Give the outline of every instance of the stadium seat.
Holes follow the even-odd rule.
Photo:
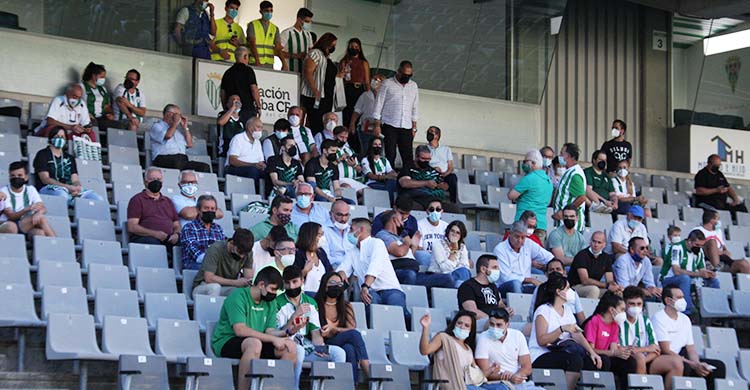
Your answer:
[[[108,149],[108,160],[110,164],[116,163],[121,164],[136,165],[140,165],[139,152],[137,148],[118,146],[110,146]]]
[[[533,295],[531,294],[508,293],[507,296],[508,306],[514,309],[515,313],[515,316],[520,316],[523,321],[528,321],[527,315],[530,311],[531,308]],[[584,312],[589,316],[594,313]]]
[[[715,379],[714,390],[745,390],[748,388],[748,384],[746,381],[738,379]]]
[[[145,296],[144,305],[145,317],[151,330],[155,329],[158,319],[189,320],[186,300],[184,295],[180,293],[147,293]]]
[[[37,289],[41,290],[46,286],[73,287],[78,287],[82,286],[81,279],[81,273],[79,264],[75,262],[45,261],[41,261],[38,266],[37,279]]]
[[[213,192],[220,192],[218,182],[217,176],[215,173],[195,172],[198,180],[199,192],[204,192],[208,191]]]
[[[648,176],[650,176],[648,174],[644,174],[636,172],[631,172],[630,177],[632,181],[636,188],[636,191],[639,192],[641,191],[642,187],[647,186],[650,181]]]
[[[370,310],[370,314],[371,328],[385,332],[392,330],[399,330],[406,331],[406,326],[402,307],[379,304],[371,304],[369,308]]]
[[[136,270],[136,290],[139,296],[139,300],[143,300],[146,293],[177,293],[177,288],[175,282],[175,274],[171,269],[163,268],[138,267]]]
[[[92,239],[106,241],[116,241],[115,231],[113,222],[110,220],[93,220],[84,218],[78,219],[78,243],[82,244],[85,239]]]
[[[694,341],[694,345],[697,352],[698,352],[699,356],[704,357],[706,346],[706,338],[702,331],[700,326],[694,325],[692,327],[692,332]],[[650,313],[649,316],[653,316]]]
[[[383,331],[373,329],[369,330],[364,329],[359,331],[365,344],[369,359],[371,364],[391,364],[391,362],[388,358],[386,350],[386,344],[383,339],[388,335],[381,332]]]
[[[690,198],[686,193],[677,191],[667,191],[665,195],[666,197],[666,203],[670,205],[677,206],[678,208],[689,207],[690,205]]]
[[[41,194],[40,196],[44,205],[47,211],[44,215],[49,216],[65,217],[66,219],[69,217],[68,208],[68,203],[66,197],[60,196],[49,195]]]
[[[184,363],[188,357],[198,357],[203,358],[204,356],[200,343],[200,333],[198,323],[194,321],[165,319],[157,319],[155,342],[157,354],[165,356],[168,362]]]
[[[243,194],[257,194],[255,187],[255,181],[251,178],[247,178],[239,176],[231,175],[225,175],[225,194],[232,194],[236,193]]]
[[[126,290],[130,290],[130,280],[127,267],[121,265],[99,264],[92,264],[89,266],[87,279],[88,291],[88,295],[90,298],[94,298],[99,288]]]
[[[192,294],[194,280],[199,270],[193,270],[187,269],[182,271],[182,290],[188,304],[188,305],[192,305],[194,302]],[[176,263],[181,264],[181,260]],[[179,280],[179,274],[178,277]]]
[[[15,284],[27,286],[31,286],[30,269],[28,261],[21,258],[12,258],[0,257],[0,268],[4,271],[0,273],[0,284],[4,285],[9,284]]]
[[[102,197],[104,201],[108,203],[108,194],[106,184],[103,179],[87,178],[80,178],[81,184],[84,189],[93,191],[94,192]]]
[[[679,218],[679,208],[675,205],[660,203],[656,203],[656,213],[659,219],[664,220],[671,221]],[[649,219],[645,222],[648,224]]]
[[[469,171],[466,169],[454,169],[454,173],[457,177],[457,182],[460,183],[470,183],[469,176]]]
[[[482,192],[487,192],[489,187],[493,187],[497,188],[500,184],[500,174],[496,172],[490,171],[477,171],[475,175],[475,183],[480,186]]]
[[[0,286],[0,301],[4,303],[0,307],[0,327],[22,327],[43,326],[44,324],[39,318],[36,311],[34,301],[34,293],[31,284],[2,283]]]
[[[29,107],[28,121],[27,125],[29,129],[34,129],[44,119],[45,119],[49,109],[49,103],[35,102],[30,102]]]
[[[738,370],[737,359],[736,354],[729,352],[715,350],[711,348],[707,348],[705,351],[705,358],[718,360],[724,363],[726,367],[726,379],[743,379],[740,375]]]
[[[99,288],[96,292],[95,302],[94,307],[95,321],[98,326],[101,326],[105,318],[110,315],[114,316],[131,317],[141,317],[137,293],[128,289],[119,290],[103,288]]]
[[[691,192],[691,194],[694,190],[694,185],[695,183],[693,178],[678,178],[677,181],[677,190],[683,192]]]
[[[353,309],[356,323],[356,329],[361,330],[367,330],[368,326],[366,313],[366,309],[364,303],[360,302],[350,302]]]
[[[746,248],[747,242],[728,240],[725,243],[726,248],[732,255],[736,259],[743,259],[747,258],[747,252]]]
[[[75,314],[53,313],[49,318],[46,335],[46,348],[45,355],[48,360],[108,360],[112,357],[101,352],[97,344],[93,316],[86,314]]]
[[[721,221],[725,228],[727,227],[731,227],[733,224],[733,220],[730,211],[726,210],[717,210],[718,213]]]
[[[137,164],[126,164],[114,162],[110,164],[111,181],[114,183],[128,183],[135,184],[142,188],[143,178],[143,169]]]
[[[700,309],[701,317],[706,318],[726,318],[733,317],[734,315],[729,306],[727,290],[702,287],[699,291],[700,301]]]
[[[750,291],[750,274],[738,274],[736,275],[737,279],[737,285],[736,283],[737,290],[744,291]]]
[[[734,328],[708,327],[707,326],[706,331],[709,347],[713,350],[730,353],[736,355],[740,350],[736,333]]]
[[[149,333],[147,327],[146,320],[142,318],[109,315],[104,318],[102,329],[102,350],[104,353],[111,354],[118,357],[121,355],[154,355],[149,340]]]
[[[108,128],[107,131],[107,144],[110,148],[114,146],[126,147],[131,148],[138,148],[137,137],[136,132],[122,129]]]
[[[645,311],[648,315],[650,317],[654,316],[656,313],[664,309],[664,304],[661,302],[645,302]]]
[[[430,363],[429,357],[422,355],[419,351],[420,332],[410,332],[393,330],[390,332],[391,350],[391,361],[407,367],[411,370],[420,371],[426,368]]]
[[[503,175],[503,187],[510,189],[513,189],[518,183],[521,180],[522,176],[515,173],[511,173],[505,172]]]
[[[232,211],[225,211],[223,218],[213,221],[220,226],[223,230],[226,237],[231,238],[234,233],[234,226],[233,215],[234,215]]]
[[[599,301],[598,299],[580,298],[581,305],[587,317],[595,313],[595,309]]]
[[[73,240],[69,238],[65,238],[38,236],[33,236],[33,263],[37,264],[41,261],[51,261],[72,262],[76,261],[75,249]]]
[[[532,373],[531,378],[536,386],[540,386],[548,390],[566,390],[567,386],[564,371],[555,369],[532,369]]]
[[[46,320],[51,313],[62,313],[89,314],[85,290],[81,287],[69,287],[47,286],[42,289],[42,303],[41,305],[42,319]]]
[[[420,319],[425,315],[429,315],[431,318],[431,322],[429,332],[432,334],[445,330],[447,326],[447,322],[446,317],[442,310],[440,309],[421,307],[412,307],[411,326],[412,331],[421,331]]]
[[[363,204],[367,207],[368,211],[373,212],[375,207],[390,208],[391,204],[388,192],[387,191],[377,190],[370,188],[365,188],[363,191]]]
[[[733,290],[732,293],[732,310],[736,315],[741,317],[750,318],[750,291],[741,291]]]
[[[494,172],[503,173],[507,172],[510,173],[517,173],[517,166],[516,162],[512,159],[508,158],[504,158],[492,157],[490,161],[491,161],[491,167]]]
[[[609,214],[593,213],[593,212],[589,214],[589,220],[590,226],[593,231],[602,231],[606,230],[611,229],[612,225],[613,225],[612,220],[612,216]],[[649,221],[647,219],[647,224]]]
[[[7,116],[0,116],[0,133],[5,134],[11,134],[20,135],[20,127],[19,118],[15,117]]]
[[[113,182],[113,200],[115,204],[122,204],[127,205],[132,196],[140,192],[144,189],[143,184],[139,183],[121,182]]]
[[[454,221],[461,221],[466,225],[467,229],[471,230],[471,226],[467,225],[467,218],[465,214],[457,214],[453,213],[443,212],[441,216],[441,220],[449,224]],[[426,214],[421,215],[416,211],[412,211],[411,214],[415,216],[416,219],[422,219],[426,218]],[[419,215],[421,216],[418,218],[416,217]]]
[[[4,252],[2,257],[13,258],[22,258],[28,262],[26,247],[25,236],[21,234],[0,234],[0,246]]]
[[[216,358],[205,358],[191,357],[187,359],[184,375],[187,377],[186,387],[193,389],[234,389],[234,377],[232,369],[232,362],[230,359]]]
[[[739,368],[743,378],[747,381],[750,381],[750,350],[741,350],[739,354]]]
[[[408,285],[402,284],[401,286],[406,296],[406,304],[407,308],[411,309],[413,307],[429,307],[426,288],[424,286],[416,285]]]
[[[675,191],[676,189],[674,178],[666,175],[653,175],[651,178],[651,184],[653,187],[662,188],[666,191]]]
[[[676,390],[706,390],[707,388],[706,382],[704,378],[698,377],[692,377],[674,376],[673,379],[672,388]]]
[[[78,220],[82,218],[93,220],[106,221],[111,221],[109,206],[108,202],[90,199],[76,198],[74,205],[74,220]]]
[[[701,223],[703,213],[703,209],[699,208],[685,207],[682,210],[683,217],[682,220],[692,225],[690,226],[695,226]]]
[[[115,241],[106,241],[90,239],[83,240],[82,251],[82,261],[83,269],[88,269],[91,264],[100,264],[123,265],[123,262],[121,248],[119,243]]]
[[[231,212],[235,215],[239,215],[240,211],[241,210],[250,203],[257,201],[262,201],[261,195],[254,194],[238,193],[234,192],[230,194],[231,200]]]
[[[464,240],[464,244],[466,245],[467,250],[472,251],[483,251],[481,244],[480,235],[476,232],[469,232]]]
[[[463,155],[463,165],[465,170],[472,173],[478,170],[489,171],[489,166],[486,156],[472,155],[465,154],[467,155]]]
[[[193,156],[208,155],[207,146],[207,141],[203,139],[193,138],[193,147],[185,149],[188,156]],[[194,123],[191,125],[196,125],[199,123]]]
[[[506,229],[509,229],[511,225],[515,222],[516,209],[517,205],[510,203],[500,203],[499,212],[499,216],[500,232],[502,232]]]
[[[22,156],[20,152],[14,151],[4,151],[0,150],[0,167],[3,167],[5,170],[11,163],[22,160]]]
[[[102,164],[101,161],[90,160],[86,160],[77,158],[76,163],[79,176],[80,179],[98,179],[104,181]],[[47,142],[46,137],[45,140],[45,145]]]
[[[238,215],[240,215],[239,226],[245,229],[251,229],[255,225],[265,220],[269,216],[266,214],[262,214],[247,212],[242,212]]]
[[[641,389],[660,390],[664,390],[664,385],[661,376],[655,375],[628,374],[628,383],[627,385],[628,389]]]
[[[431,290],[432,303],[431,307],[434,308],[441,309],[446,316],[446,318],[452,318],[454,314],[459,310],[457,295],[457,289],[441,288],[433,287]]]
[[[30,174],[35,173],[35,169],[33,165],[33,161],[37,153],[41,150],[45,149],[49,145],[49,141],[47,137],[28,136],[26,139],[27,155],[29,158],[29,170]],[[78,165],[79,177],[81,177],[81,167]]]
[[[508,198],[508,194],[510,189],[503,187],[492,186],[488,186],[486,190],[487,194],[487,204],[492,205],[496,205],[499,207],[500,203],[511,203]]]
[[[657,237],[662,237],[667,234],[667,230],[672,223],[674,218],[665,219],[660,217],[661,218],[649,218],[645,220],[649,235],[653,234]],[[651,242],[655,241],[650,239]]]
[[[132,276],[135,274],[135,270],[139,267],[164,268],[168,268],[168,260],[167,258],[166,247],[162,245],[157,245],[130,243],[128,245],[128,268]]]
[[[255,359],[250,362],[249,372],[247,375],[251,380],[250,389],[287,389],[294,388],[295,383],[295,379],[293,367],[293,363],[286,360],[275,360]],[[349,369],[351,374],[351,367]]]
[[[750,213],[742,212],[736,212],[737,224],[739,226],[750,226]]]
[[[410,377],[408,368],[400,365],[384,364],[375,364],[371,363],[369,375],[368,379],[374,388],[380,390],[411,390]]]
[[[163,356],[131,355],[120,355],[118,366],[118,389],[169,389],[169,380],[166,360]]]
[[[20,139],[20,135],[16,134],[0,132],[0,151],[6,152],[10,152],[16,154],[21,154]]]
[[[734,241],[741,241],[746,242],[750,241],[750,227],[744,226],[740,226],[730,225],[728,228],[728,233],[729,233],[727,238]]]
[[[58,238],[72,238],[70,219],[66,216],[65,217],[59,216],[55,216],[48,215],[46,218],[48,223]]]
[[[590,371],[582,370],[580,376],[578,387],[584,389],[588,388],[592,390],[597,389],[616,389],[615,380],[613,373],[604,371]]]
[[[729,293],[734,290],[734,284],[732,274],[728,272],[716,272],[716,277],[718,280],[720,285],[720,289]]]
[[[201,331],[205,333],[208,322],[218,322],[220,313],[225,297],[220,296],[216,297],[204,295],[196,295],[193,308],[193,315],[194,319],[199,325]]]

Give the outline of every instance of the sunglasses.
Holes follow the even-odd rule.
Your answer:
[[[649,248],[646,246],[641,246],[643,247],[639,247],[636,249],[641,250],[646,250]]]
[[[437,208],[433,207],[430,207],[426,210],[429,212],[442,212],[443,210],[442,208],[438,207]]]

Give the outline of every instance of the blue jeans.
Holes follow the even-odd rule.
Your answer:
[[[43,187],[39,192],[41,194],[66,197],[70,203],[74,199],[70,194],[67,189],[57,186],[52,186],[48,185]],[[85,199],[102,201],[105,199],[92,190],[83,189],[78,197]]]
[[[534,285],[526,284],[524,285],[521,281],[517,280],[509,280],[509,281],[502,283],[498,285],[498,289],[504,297],[509,293],[520,293],[529,294],[533,293],[535,287]]]
[[[450,274],[453,279],[455,288],[459,288],[462,283],[471,278],[471,272],[468,268],[460,267],[451,272]]]
[[[411,317],[406,306],[406,297],[404,292],[396,289],[376,290],[368,290],[373,304],[382,304],[402,307],[404,313],[407,326],[411,325]],[[370,311],[368,306],[367,314],[368,322],[370,317]]]
[[[426,270],[430,265],[432,261],[432,255],[429,251],[423,250],[417,250],[414,252],[414,256],[416,260],[420,265],[420,269],[424,269]]]
[[[397,183],[395,179],[388,179],[383,182],[373,182],[367,185],[371,188],[379,190],[384,190],[388,191],[391,204],[394,202],[398,188]]]
[[[359,366],[360,361],[369,359],[364,341],[357,330],[347,330],[336,335],[326,340],[326,343],[332,346],[337,346],[344,350],[346,358],[346,361],[352,365],[354,380],[356,384],[358,382]],[[375,303],[374,298],[375,294],[373,294],[373,303]],[[398,291],[396,290],[383,290],[386,291]]]
[[[668,277],[663,280],[662,285],[665,286],[670,284],[674,284],[678,286],[682,291],[684,295],[687,302],[687,308],[684,314],[688,315],[692,312],[693,304],[691,297],[690,290],[691,284],[693,279],[689,275],[683,275]],[[710,279],[703,279],[703,286],[711,288],[719,288],[719,281],[715,278]]]
[[[451,274],[429,273],[425,273],[413,271],[413,270],[402,269],[395,271],[398,279],[401,284],[414,285],[421,285],[430,288],[435,287],[450,288],[454,288],[455,283]]]
[[[341,199],[350,205],[357,205],[356,200],[356,199],[352,200],[347,198],[341,198]],[[329,200],[319,195],[315,195],[314,200],[315,201],[322,201],[326,202]],[[313,187],[313,192],[317,187],[317,186],[315,182],[308,182],[310,181],[306,182],[309,184]]]
[[[263,171],[253,166],[247,166],[235,167],[230,165],[226,167],[225,172],[232,175],[244,177],[253,179],[256,193],[259,193],[260,189],[260,180],[265,175]]]
[[[466,389],[469,390],[508,390],[508,386],[502,383],[486,383],[484,384],[479,386],[471,385],[467,385]]]

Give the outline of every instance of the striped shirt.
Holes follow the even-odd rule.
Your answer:
[[[280,35],[280,41],[283,51],[291,55],[302,53],[306,53],[313,47],[313,40],[309,31],[297,31],[295,27],[293,26],[282,31]],[[293,72],[301,73],[303,68],[304,58],[300,59],[295,59],[289,58],[289,70]]]
[[[419,100],[417,83],[411,80],[404,86],[393,77],[383,81],[376,98],[375,108],[373,112],[373,118],[393,127],[405,129],[412,129],[413,123],[418,120],[418,108]]]
[[[313,77],[317,88],[320,93],[320,99],[325,98],[324,84],[327,66],[327,58],[320,49],[313,49],[308,52],[307,58],[310,58],[316,65]],[[315,95],[312,88],[303,76],[303,81],[301,84],[301,96],[314,97]]]
[[[390,163],[385,157],[381,156],[380,158],[373,158],[373,165],[371,168],[368,157],[363,158],[361,163],[362,169],[362,175],[366,177],[368,173],[372,173],[378,175],[384,175],[390,173],[393,169],[390,164]],[[368,180],[366,184],[376,183],[379,181],[373,180]]]
[[[136,87],[136,93],[132,94],[127,90],[126,90],[122,83],[115,88],[114,97],[121,96],[125,98],[133,105],[138,108],[145,107],[146,103],[145,97],[141,91]],[[121,112],[118,104],[113,104],[112,107],[114,113],[114,117],[118,120],[124,120],[129,119],[126,114]],[[142,116],[135,115],[139,121],[143,120]]]
[[[342,178],[357,179],[357,173],[355,168],[350,166],[346,161],[342,161],[338,163],[339,177]],[[336,154],[339,159],[344,155],[350,156],[354,156],[355,154],[351,148],[348,143],[347,143],[338,149]],[[360,162],[355,158],[358,166]]]
[[[313,147],[316,143],[313,135],[310,129],[302,126],[298,127],[291,127],[293,137],[295,141],[296,145],[298,149],[298,155],[311,152]]]
[[[612,177],[612,183],[614,187],[614,192],[619,196],[625,195],[626,196],[635,196],[636,192],[635,185],[631,180],[630,182],[630,186],[628,186],[628,180],[626,179],[624,180],[617,176]]]
[[[655,345],[656,341],[652,323],[647,316],[640,314],[634,323],[631,324],[627,319],[620,327],[619,338],[619,343],[623,346],[646,347],[650,345]]]
[[[553,205],[555,213],[559,212],[566,206],[574,202],[577,197],[586,195],[586,183],[585,174],[578,163],[566,170],[560,180],[556,196]],[[577,230],[583,231],[585,224],[584,214],[585,206],[585,202],[578,207],[578,215]]]

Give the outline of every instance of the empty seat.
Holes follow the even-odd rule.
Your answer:
[[[48,360],[107,360],[112,358],[101,352],[97,344],[93,316],[86,314],[72,314],[54,313],[50,315],[47,326],[45,355]]]
[[[192,147],[186,149],[186,154],[194,156],[201,155],[208,155],[207,148],[207,141],[203,139],[194,138]],[[195,124],[195,127],[204,127],[200,124],[196,123],[191,123],[191,126]]]
[[[123,265],[122,254],[120,244],[115,241],[105,241],[90,239],[83,240],[82,251],[82,260],[83,268],[86,269],[92,264],[100,264]]]
[[[69,238],[63,238],[39,236],[33,236],[33,260],[36,265],[41,261],[47,261],[76,262],[74,242]]]
[[[724,242],[727,250],[731,253],[732,257],[736,259],[742,259],[747,258],[747,254],[746,247],[747,242],[737,241],[728,241],[730,240]]]
[[[540,386],[548,390],[566,390],[567,388],[564,371],[556,369],[532,369],[532,373],[531,378],[536,386]]]
[[[648,177],[649,175],[636,172],[631,172],[630,177],[632,181],[636,188],[636,190],[640,192],[643,187],[648,185],[650,181]]]
[[[672,177],[664,175],[653,175],[651,179],[651,185],[654,187],[662,188],[666,191],[675,191],[676,188],[674,179]]]
[[[594,388],[611,389],[616,389],[615,379],[612,372],[600,371],[590,371],[582,370],[579,382],[577,387],[596,389]]]
[[[310,374],[310,378],[312,382],[312,387],[316,389],[339,390],[348,390],[356,388],[353,377],[351,364],[347,363],[319,362],[313,362]]]
[[[269,216],[266,214],[262,214],[247,212],[240,212],[240,218],[239,225],[241,228],[250,229],[255,225],[265,220]]]
[[[20,258],[8,258],[0,257],[0,269],[3,269],[0,273],[0,284],[15,284],[31,286],[30,273],[30,267],[27,260]]]
[[[295,387],[295,379],[293,366],[292,362],[285,360],[276,360],[254,359],[250,361],[250,367],[248,375],[251,381],[250,389],[290,389]],[[317,363],[313,363],[313,369]],[[349,371],[351,376],[351,367]]]
[[[108,203],[108,194],[106,184],[103,179],[87,178],[82,178],[80,179],[83,189],[90,190],[102,197],[103,200]]]
[[[21,155],[20,138],[19,134],[15,134],[0,132],[0,151],[9,152]]]
[[[502,233],[505,229],[509,229],[511,225],[515,222],[516,206],[515,204],[507,203],[500,203],[499,212],[499,216],[500,230]]]
[[[679,219],[679,211],[678,206],[669,204],[657,203],[656,208],[656,213],[659,219],[671,221],[672,220]]]
[[[110,145],[108,149],[108,160],[111,164],[115,163],[131,165],[140,165],[139,152],[137,148],[132,147],[114,146]]]
[[[656,375],[648,375],[632,374],[628,374],[628,382],[627,387],[630,389],[641,389],[660,390],[664,390],[663,380],[660,376]]]
[[[481,190],[485,193],[487,191],[489,186],[495,187],[499,186],[500,182],[500,174],[496,172],[488,171],[478,171],[475,175],[475,183],[480,186]]]
[[[441,309],[421,307],[412,307],[411,325],[411,329],[415,331],[421,330],[420,320],[425,315],[429,315],[431,318],[431,322],[429,332],[432,334],[446,330],[447,322],[445,314]]]
[[[146,293],[144,302],[145,316],[149,326],[152,330],[156,327],[158,319],[189,320],[186,301],[184,295],[179,293]]]
[[[166,247],[162,245],[157,245],[130,243],[128,245],[128,268],[132,274],[135,274],[135,270],[139,267],[162,268],[168,268],[168,262],[166,250]]]
[[[492,252],[497,245],[502,241],[502,235],[494,233],[489,233],[485,234],[485,248],[486,248],[485,252]]]
[[[95,179],[104,180],[103,174],[103,170],[101,161],[90,160],[86,160],[77,158],[76,163],[78,174],[80,179]],[[45,144],[47,141],[45,137]]]
[[[223,229],[225,236],[231,238],[234,233],[234,223],[233,219],[234,217],[232,211],[224,211],[224,216],[220,219],[216,219],[214,222],[219,225]]]
[[[488,186],[486,190],[487,194],[487,204],[499,206],[500,203],[510,203],[510,200],[508,198],[509,189],[504,187]]]
[[[366,207],[371,211],[374,207],[390,208],[391,204],[388,192],[387,191],[377,190],[369,188],[365,188],[363,191],[363,202]]]
[[[253,178],[247,178],[239,176],[231,175],[225,175],[225,193],[230,195],[235,193],[244,194],[257,194],[255,187]]]
[[[89,297],[94,297],[96,294],[98,289],[102,288],[124,290],[130,290],[130,280],[127,268],[121,265],[99,264],[94,263],[89,266],[87,282],[88,286],[88,293]]]
[[[15,117],[8,116],[4,116],[0,115],[0,133],[5,134],[11,134],[20,135],[20,127],[19,118]]]
[[[742,212],[736,212],[737,225],[742,226],[750,226],[750,213]]]
[[[114,183],[132,183],[140,186],[143,182],[143,175],[141,166],[137,164],[126,164],[115,162],[110,164],[111,181]]]
[[[369,330],[359,330],[365,345],[371,365],[372,364],[389,364],[391,363],[387,356],[386,347],[384,340],[385,334],[381,331],[373,329]]]
[[[0,247],[3,248],[3,257],[12,258],[20,258],[24,259],[28,261],[26,249],[26,245],[25,236],[21,234],[0,234]]]
[[[47,221],[49,225],[55,233],[58,238],[72,238],[70,219],[66,216],[46,216]]]
[[[503,174],[503,187],[510,189],[514,188],[518,183],[521,180],[522,176],[515,173],[507,173],[507,172]]]
[[[736,275],[737,279],[737,290],[744,291],[750,291],[750,274],[738,274]]]
[[[498,205],[489,205],[484,203],[481,193],[480,186],[475,184],[458,183],[457,196],[458,206],[463,209],[475,209],[479,210],[486,209],[497,209]]]
[[[671,379],[673,380],[672,387],[673,389],[682,390],[692,390],[690,389],[699,390],[706,390],[706,382],[704,378],[698,377],[691,377],[675,376]]]
[[[107,241],[116,241],[115,231],[113,223],[111,220],[95,220],[82,218],[78,220],[78,243],[81,244],[86,239],[91,239]]]
[[[464,243],[469,251],[482,251],[480,236],[477,232],[469,232],[464,240]]]
[[[391,355],[391,359],[394,363],[402,365],[407,367],[411,370],[422,370],[431,364],[429,358],[423,355],[419,352],[419,346],[420,332],[410,332],[391,330],[390,337],[392,348]]]
[[[218,322],[219,317],[225,297],[218,297],[203,295],[197,295],[194,300],[193,316],[195,321],[199,323],[200,330],[205,332],[208,322]]]
[[[431,307],[441,309],[445,314],[450,319],[459,308],[458,306],[457,289],[443,288],[439,288],[433,287],[431,290],[432,303]]]
[[[456,174],[458,183],[470,183],[469,176],[469,171],[466,169],[454,169],[454,173]]]
[[[700,288],[700,313],[703,318],[724,318],[733,317],[734,315],[729,306],[727,291],[721,289],[707,288]]]
[[[714,388],[716,390],[745,390],[748,388],[748,384],[746,381],[738,379],[714,379],[715,383]]]
[[[361,302],[349,302],[352,306],[354,312],[356,324],[356,329],[363,330],[368,329],[368,325],[367,321],[365,305]]]
[[[513,159],[505,158],[492,157],[491,160],[492,171],[503,173],[503,172],[516,173],[516,168],[517,164]]]
[[[119,290],[99,288],[95,298],[95,320],[97,324],[101,325],[105,317],[111,315],[125,317],[141,317],[137,293],[131,290]]]
[[[525,321],[529,320],[527,316],[531,309],[533,294],[529,294],[507,293],[508,306],[514,309],[516,315],[520,315],[522,320]],[[588,315],[594,314],[592,312],[584,312]]]
[[[750,350],[741,350],[739,354],[739,364],[740,372],[742,373],[742,377],[746,380],[750,380]]]
[[[200,342],[200,333],[198,323],[194,321],[182,320],[158,319],[157,323],[155,341],[157,354],[165,356],[168,362],[177,362],[184,363],[188,357],[204,357]]]
[[[124,129],[108,128],[107,131],[107,143],[110,148],[110,151],[113,146],[127,147],[130,148],[138,148],[137,135],[135,131],[125,130]]]
[[[0,327],[14,327],[37,326],[42,326],[43,322],[39,318],[35,310],[34,297],[34,293],[30,284],[22,284],[2,283],[0,286],[0,302],[4,302],[0,307]]]
[[[117,356],[124,355],[154,355],[149,340],[149,335],[146,322],[144,318],[125,317],[108,315],[104,318],[104,322],[102,328],[102,348],[103,352]]]
[[[658,312],[664,309],[664,304],[660,302],[645,302],[645,312],[651,317],[655,315]]]
[[[734,328],[707,327],[706,332],[710,348],[714,350],[735,354],[739,352],[739,345],[737,339],[737,335]]]
[[[387,390],[411,390],[410,377],[408,368],[400,365],[382,364],[371,363],[368,380],[372,383],[376,384],[378,389]]]
[[[741,291],[733,290],[732,293],[732,311],[737,315],[743,317],[750,318],[750,291]]]
[[[412,285],[402,285],[401,286],[406,296],[406,305],[408,308],[415,307],[429,307],[426,288],[424,286]]]
[[[693,178],[678,178],[677,181],[677,189],[678,191],[687,192],[693,192],[694,188],[695,182]]]
[[[165,268],[138,267],[136,270],[136,290],[141,300],[145,298],[145,293],[177,293],[177,289],[175,281],[175,275],[173,270]]]
[[[590,226],[593,231],[600,231],[607,230],[611,229],[613,224],[611,215],[609,214],[593,213],[593,212],[589,214],[589,220]]]
[[[720,289],[729,293],[734,290],[734,284],[731,272],[716,272],[716,278],[719,282],[720,286]]]
[[[234,378],[232,366],[232,362],[230,359],[216,358],[205,358],[191,357],[187,359],[185,371],[185,376],[187,376],[187,381],[186,386],[190,385],[194,389],[202,388],[203,389],[234,389]]]
[[[120,202],[125,202],[126,205],[130,198],[143,190],[143,184],[130,182],[113,182],[113,199],[116,205],[122,203]]]
[[[369,308],[370,310],[370,317],[372,328],[385,332],[392,330],[401,330],[406,331],[406,326],[402,307],[378,304],[371,304]]]
[[[489,165],[486,156],[471,155],[467,155],[463,155],[463,163],[464,169],[470,172],[473,172],[477,170],[489,171]]]
[[[45,215],[50,216],[65,217],[67,220],[68,216],[68,202],[66,197],[61,196],[49,195],[41,194],[40,196],[45,207],[47,211],[46,211]]]
[[[37,277],[37,289],[41,289],[46,286],[78,287],[82,286],[80,267],[78,263],[74,262],[43,261],[39,263]]]
[[[238,215],[243,208],[249,204],[256,201],[262,201],[261,195],[253,194],[231,193],[231,210],[233,214]]]
[[[89,314],[85,290],[81,287],[69,287],[47,286],[42,289],[42,303],[41,307],[43,319],[47,319],[50,314],[55,313]]]
[[[597,305],[599,301],[598,299],[582,298],[580,298],[580,302],[583,309],[584,313],[588,316],[592,315],[595,311]]]
[[[676,206],[680,208],[685,207],[690,207],[690,198],[686,193],[678,191],[667,191],[665,195],[666,195],[666,200],[668,204]]]
[[[690,223],[694,226],[702,222],[703,209],[699,208],[683,207],[682,212],[683,216],[682,220]]]
[[[118,389],[169,389],[169,382],[166,359],[162,356],[134,355],[120,355],[118,369]]]
[[[198,180],[199,192],[205,192],[207,191],[212,192],[220,192],[219,189],[217,176],[215,173],[195,172]]]
[[[76,198],[74,206],[74,219],[77,220],[84,218],[92,220],[106,221],[110,221],[111,219],[108,202],[104,201],[90,199]]]
[[[746,242],[750,241],[750,227],[746,226],[738,226],[730,225],[728,229],[728,239],[735,241],[742,241]],[[725,223],[729,223],[726,220]]]

